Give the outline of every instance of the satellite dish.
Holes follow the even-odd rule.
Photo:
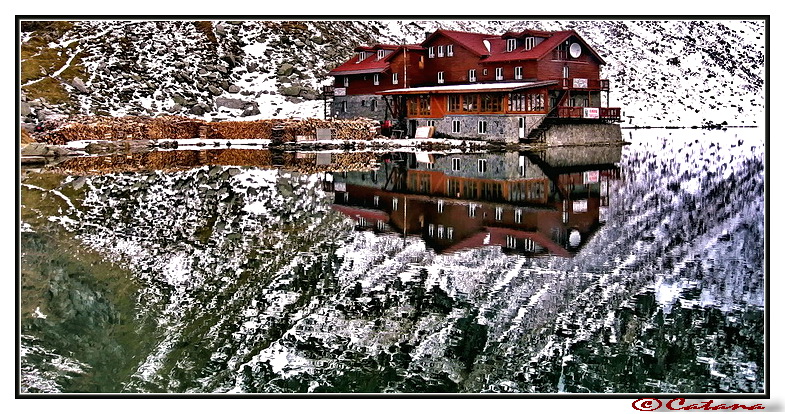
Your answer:
[[[579,58],[582,52],[582,48],[580,44],[578,43],[572,43],[569,48],[569,53],[572,58]]]

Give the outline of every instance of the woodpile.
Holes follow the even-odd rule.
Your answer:
[[[248,121],[225,121],[209,122],[177,116],[151,117],[98,117],[77,116],[66,119],[49,121],[43,125],[43,132],[37,132],[33,134],[36,141],[51,144],[61,145],[70,141],[87,140],[157,140],[202,138],[203,139],[271,139],[273,129],[284,129],[280,139],[284,142],[295,142],[298,136],[315,137],[317,129],[329,129],[333,131],[333,138],[341,140],[370,140],[378,136],[378,122],[370,119],[338,120],[305,119],[301,120],[279,119]]]

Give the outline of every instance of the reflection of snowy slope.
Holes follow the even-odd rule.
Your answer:
[[[421,392],[510,390],[522,392],[664,390],[759,390],[761,382],[756,353],[761,343],[759,317],[763,303],[763,142],[748,131],[635,131],[630,138],[633,144],[624,148],[621,181],[612,184],[607,221],[574,258],[508,256],[495,246],[438,256],[416,237],[348,231],[352,223],[333,211],[317,176],[229,167],[206,167],[185,172],[125,174],[86,178],[78,232],[84,242],[127,264],[144,285],[139,302],[139,318],[156,320],[160,330],[154,349],[128,386],[128,390],[248,392],[367,391]],[[678,367],[664,373],[646,372],[632,378],[627,365],[651,367],[670,363]],[[681,368],[694,375],[677,380]]]

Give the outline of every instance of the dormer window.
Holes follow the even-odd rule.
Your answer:
[[[363,51],[358,53],[358,59],[356,63],[360,63],[362,61],[369,55],[366,54],[368,53]]]
[[[514,51],[517,47],[517,39],[511,38],[513,39],[507,39],[506,47],[506,51],[509,52],[510,52]]]
[[[531,36],[524,39],[525,43],[524,45],[526,50],[530,50],[534,48],[536,45],[536,38]]]
[[[384,58],[386,54],[386,51],[382,49],[381,49],[377,51],[377,60],[380,60]]]

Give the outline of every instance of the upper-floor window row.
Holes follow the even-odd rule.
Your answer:
[[[449,57],[454,56],[454,45],[450,44],[446,45],[428,46],[428,58],[441,57],[445,57],[445,56]]]

